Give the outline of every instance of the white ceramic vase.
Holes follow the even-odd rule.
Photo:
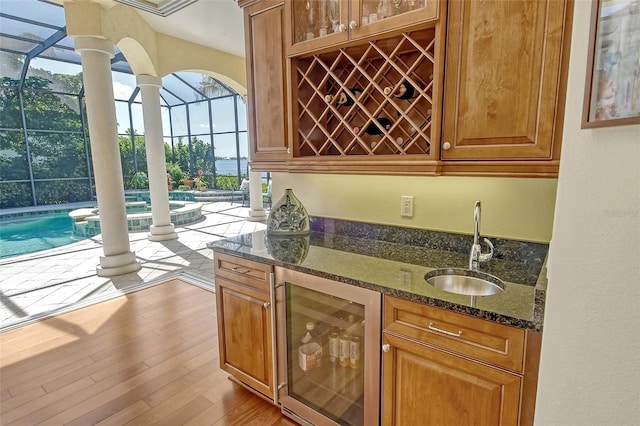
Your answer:
[[[291,188],[285,190],[284,194],[272,207],[269,214],[267,224],[267,234],[272,235],[302,235],[310,233],[309,216],[304,206],[298,198],[294,194]]]

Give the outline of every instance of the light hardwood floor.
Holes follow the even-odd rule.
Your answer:
[[[178,425],[295,425],[282,416],[278,409],[227,379],[228,374],[219,369],[215,301],[214,293],[179,280],[171,281],[95,305],[67,313],[0,334],[0,425],[92,425],[155,424]]]

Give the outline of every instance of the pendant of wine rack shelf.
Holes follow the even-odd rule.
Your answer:
[[[297,120],[296,127],[297,141],[294,157],[327,156],[366,156],[429,155],[432,136],[431,115],[433,104],[434,83],[433,79],[434,65],[435,34],[433,30],[420,30],[381,40],[373,40],[363,44],[307,57],[294,58],[293,65],[297,82],[294,93]]]

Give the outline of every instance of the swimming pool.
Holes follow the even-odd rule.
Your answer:
[[[65,208],[50,210],[40,209],[23,211],[16,213],[0,214],[0,259],[31,253],[58,247],[93,237],[101,232],[97,207]],[[171,221],[176,227],[194,223],[203,218],[201,210],[202,204],[188,201],[170,201]],[[127,202],[127,221],[129,232],[149,230],[152,223],[152,215],[150,209],[145,202]]]
[[[69,211],[58,211],[37,216],[16,216],[0,220],[0,259],[40,251],[65,245],[80,240],[72,235],[72,219],[68,216]]]

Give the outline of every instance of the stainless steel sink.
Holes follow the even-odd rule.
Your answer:
[[[428,283],[436,288],[449,292],[462,295],[475,296],[488,296],[500,293],[505,290],[505,284],[498,278],[492,275],[477,271],[466,269],[447,268],[434,270],[426,274],[424,278]]]

